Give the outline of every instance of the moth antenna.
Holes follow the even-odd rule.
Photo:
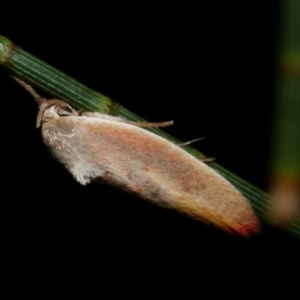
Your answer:
[[[43,98],[36,93],[33,88],[22,80],[14,76],[11,76],[11,77],[28,91],[34,98],[40,107],[43,103],[47,102],[45,101],[47,100]]]
[[[131,121],[125,120],[126,124],[127,123],[141,127],[166,127],[174,124],[174,122],[173,121],[159,122],[145,122]]]

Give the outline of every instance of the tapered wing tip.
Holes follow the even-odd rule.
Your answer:
[[[262,226],[258,219],[255,217],[254,217],[249,221],[245,221],[244,223],[233,226],[234,231],[238,234],[244,237],[251,237],[260,234]]]

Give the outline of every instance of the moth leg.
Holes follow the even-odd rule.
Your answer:
[[[201,161],[207,163],[213,162],[217,159],[215,158],[204,158],[202,159],[201,160]]]
[[[173,121],[161,122],[156,122],[136,121],[132,121],[115,116],[105,114],[97,112],[87,112],[80,110],[78,112],[78,116],[86,117],[90,117],[108,120],[125,123],[141,127],[164,127],[168,126],[173,125],[174,122]]]
[[[136,121],[122,120],[126,123],[141,127],[166,127],[174,124],[174,122],[173,121],[159,122],[142,122]]]
[[[206,138],[204,137],[199,137],[201,138],[196,138],[186,142],[177,144],[178,147],[179,145],[179,147],[188,145],[198,141],[204,140]]]
[[[182,143],[176,145],[180,147],[182,146],[185,146],[191,144],[195,142],[200,141],[205,139],[205,137],[199,137],[201,138],[198,138]],[[203,161],[201,162],[209,163],[215,161],[215,158],[204,158],[199,160]]]

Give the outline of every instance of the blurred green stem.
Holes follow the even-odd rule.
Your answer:
[[[300,136],[299,132],[300,126],[300,39],[299,31],[300,21],[300,2],[296,0],[281,1],[281,18],[278,42],[279,42],[277,62],[278,68],[277,81],[275,95],[276,103],[275,108],[273,142],[272,152],[271,177],[272,181],[271,186],[271,191],[273,198],[270,209],[270,216],[275,223],[283,225],[292,221],[299,213],[300,203]]]

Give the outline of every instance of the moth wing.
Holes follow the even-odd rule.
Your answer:
[[[62,122],[62,117],[56,120],[56,126],[62,127],[63,122],[66,129],[65,136],[70,136],[66,138],[70,149],[75,148],[78,153],[77,165],[68,168],[79,182],[81,178],[94,179],[99,177],[109,183],[132,192],[161,206],[174,209],[186,214],[195,219],[210,223],[230,232],[237,232],[245,236],[254,234],[259,231],[259,224],[247,200],[227,181],[212,169],[174,144],[161,137],[139,127],[129,124],[105,118],[106,119],[87,117],[68,117]],[[82,174],[75,176],[76,171]],[[71,137],[70,132],[75,134]]]

